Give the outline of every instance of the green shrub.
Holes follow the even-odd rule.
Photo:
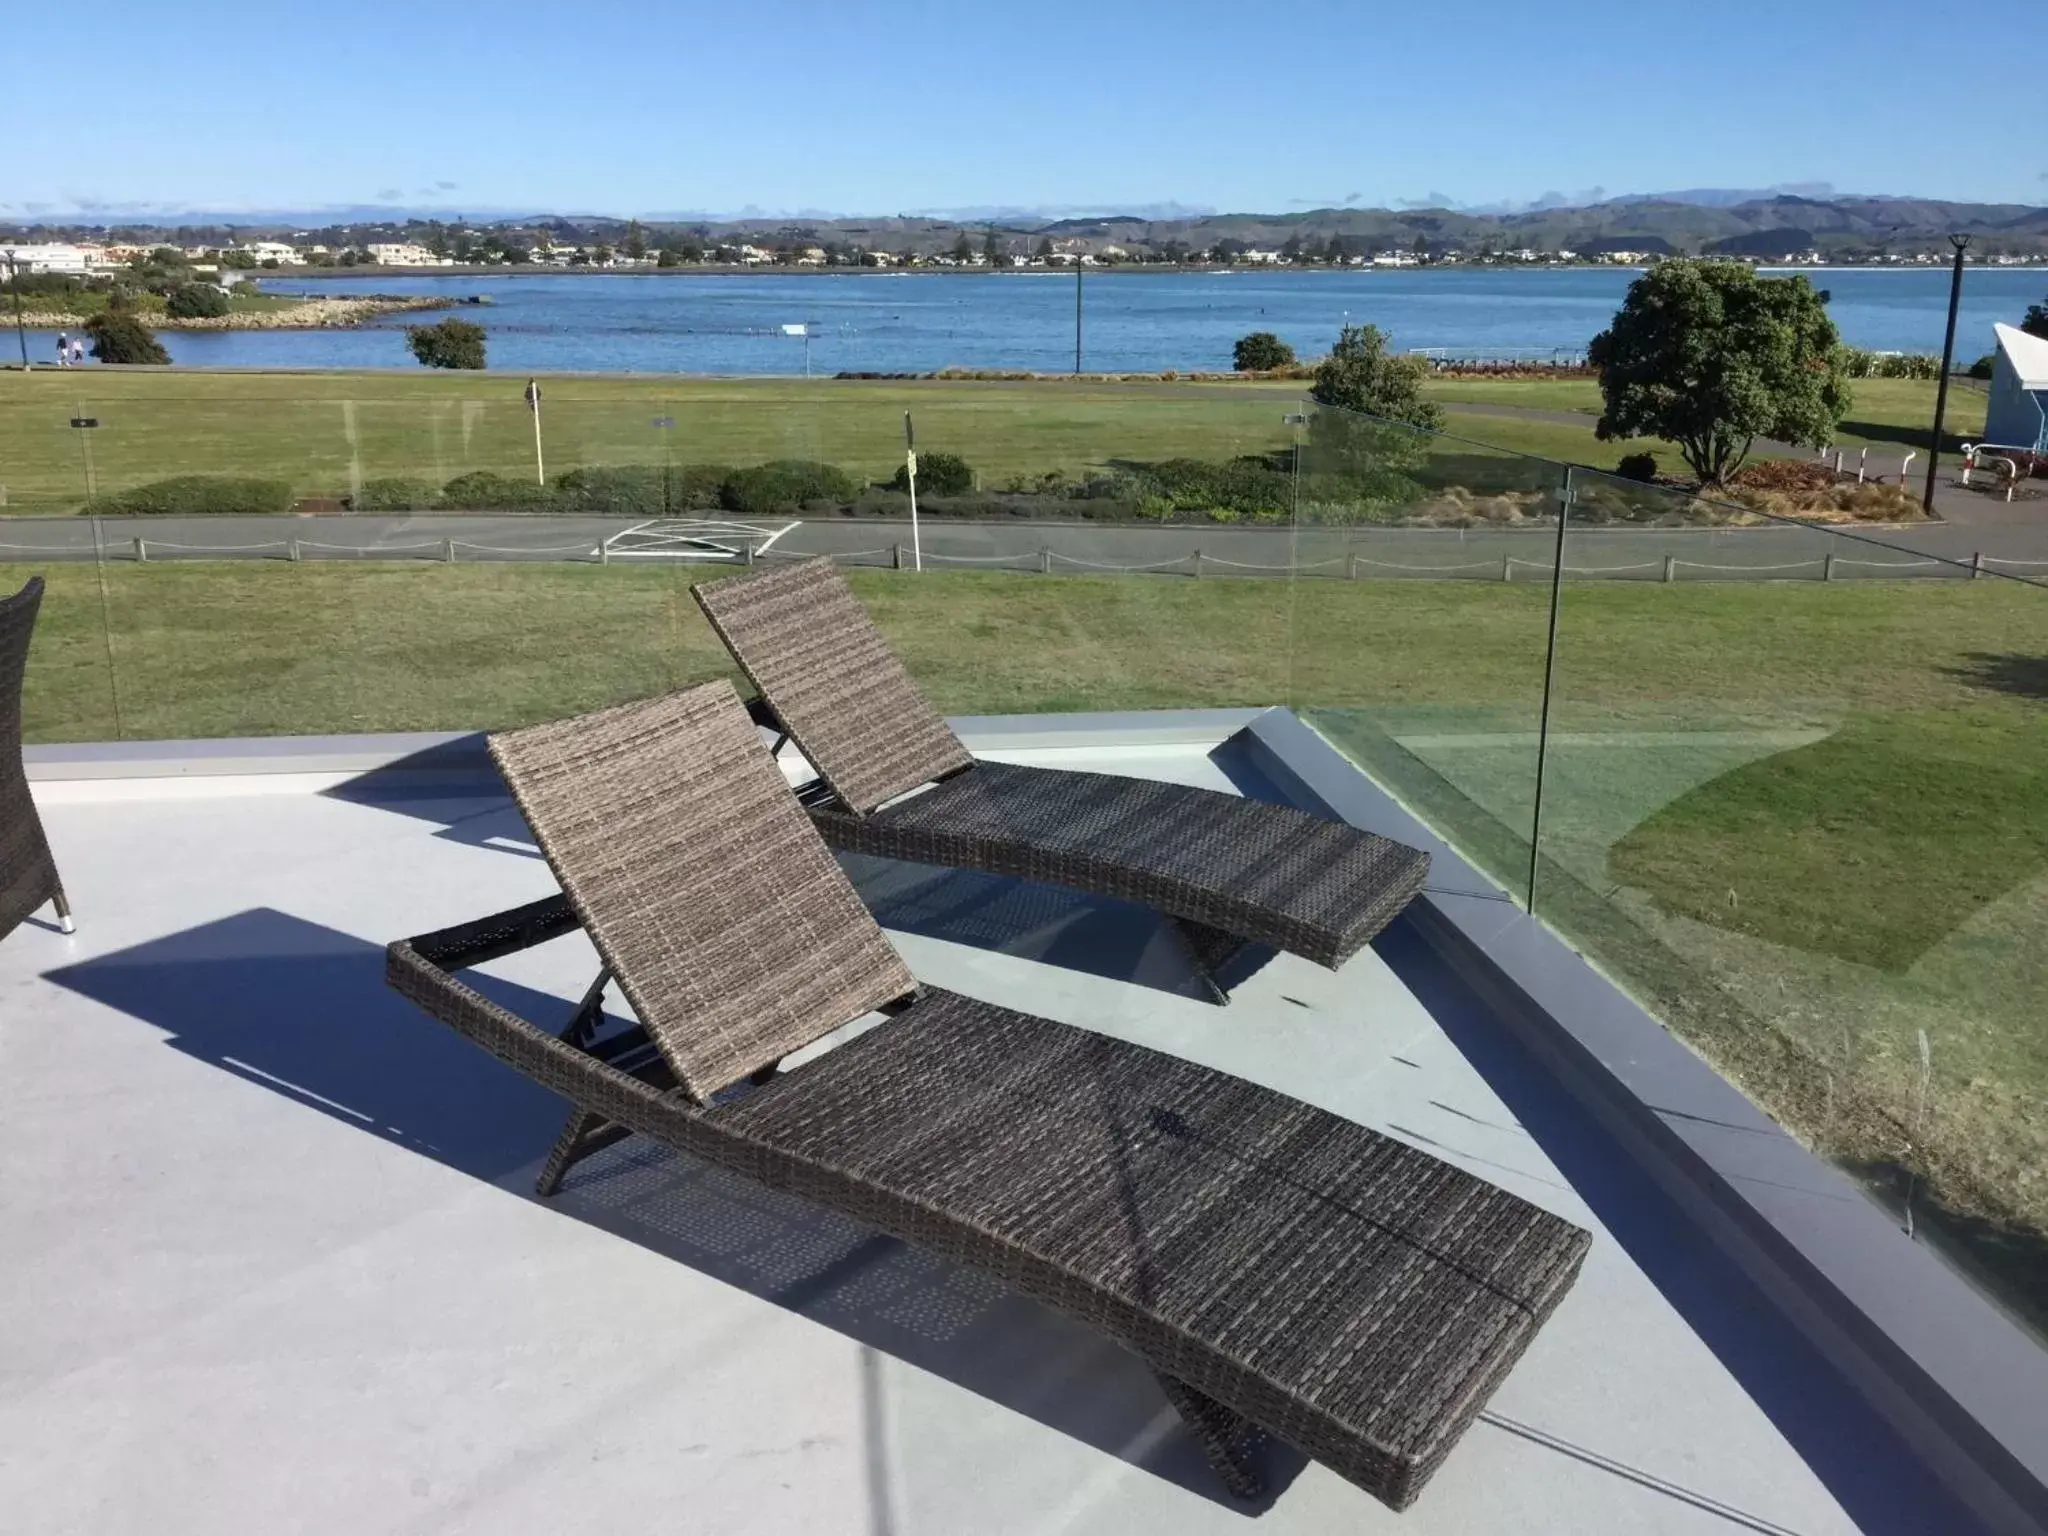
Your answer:
[[[1973,379],[1988,380],[1994,376],[1996,359],[1996,353],[1986,353],[1970,365],[1967,370],[1967,376]]]
[[[1650,451],[1626,454],[1619,460],[1615,473],[1622,478],[1645,483],[1654,482],[1658,471],[1656,457]]]
[[[181,319],[219,318],[228,315],[230,308],[229,296],[218,287],[208,283],[188,282],[173,288],[166,297],[165,310],[168,316]]]
[[[458,319],[447,319],[432,325],[406,327],[407,345],[420,364],[436,368],[478,370],[485,369],[486,334],[482,326]]]
[[[134,313],[125,309],[110,309],[92,317],[85,323],[84,330],[92,345],[92,355],[104,364],[167,365],[171,359],[149,327]]]
[[[1142,474],[1149,490],[1170,500],[1177,509],[1187,511],[1226,511],[1266,522],[1287,516],[1293,504],[1292,478],[1255,455],[1223,462],[1175,458],[1146,466]]]
[[[442,489],[433,481],[404,477],[388,477],[365,481],[358,492],[347,498],[347,506],[351,511],[364,512],[413,511],[434,508],[441,503]]]
[[[165,515],[215,514],[240,515],[274,514],[289,511],[295,498],[288,482],[261,478],[194,474],[169,478],[140,485],[100,499],[93,509],[106,514]]]
[[[512,478],[490,471],[473,471],[450,480],[441,489],[439,507],[450,510],[518,510],[549,511],[557,509],[558,502],[554,489],[523,478]]]
[[[730,466],[706,464],[672,465],[591,466],[569,471],[554,481],[554,490],[562,509],[641,517],[657,517],[719,508],[721,486],[735,472]]]
[[[925,494],[945,497],[967,495],[975,489],[975,473],[962,457],[945,451],[918,454],[918,487]],[[907,466],[899,466],[889,485],[896,490],[907,492],[909,488]]]
[[[719,502],[724,509],[746,515],[793,512],[812,502],[846,503],[854,499],[859,489],[853,478],[834,465],[802,460],[780,460],[733,471],[721,484]]]
[[[1842,350],[1843,369],[1848,378],[1937,379],[1940,372],[1940,358],[1927,354],[1882,353],[1846,346]]]
[[[1262,372],[1293,366],[1297,361],[1294,349],[1271,332],[1260,331],[1248,334],[1234,343],[1233,366],[1236,372]]]

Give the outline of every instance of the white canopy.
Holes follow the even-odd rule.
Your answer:
[[[1993,326],[1998,345],[2010,360],[2023,388],[2029,390],[2048,389],[2048,339],[2037,337],[2012,326],[2000,323]]]

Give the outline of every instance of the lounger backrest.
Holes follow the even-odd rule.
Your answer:
[[[761,741],[730,682],[720,681],[669,696],[490,737],[490,749],[561,886],[640,1020],[667,1056],[681,1084],[698,1100],[915,988],[912,977],[815,831]]]
[[[12,750],[18,756],[22,686],[31,639],[44,589],[43,577],[34,576],[17,593],[0,599],[0,750]]]
[[[972,765],[972,758],[916,686],[848,586],[828,561],[820,558],[755,575],[696,585],[693,593],[717,633],[831,791],[854,815],[865,816],[895,796]]]

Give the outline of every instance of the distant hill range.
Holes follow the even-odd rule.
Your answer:
[[[1770,259],[1816,251],[1834,261],[1946,251],[1949,232],[1967,232],[1983,255],[2048,256],[2048,207],[1881,196],[1753,194],[1737,190],[1700,189],[1603,200],[1582,206],[1534,206],[1517,211],[1335,207],[1288,213],[1215,213],[1166,205],[1128,213],[1043,217],[996,210],[893,217],[754,216],[649,218],[639,221],[651,245],[678,234],[703,239],[837,242],[897,253],[945,250],[964,232],[978,243],[990,231],[1018,251],[1047,238],[1084,250],[1115,244],[1133,252],[1200,253],[1229,240],[1241,248],[1268,249],[1341,241],[1347,249],[1475,253],[1490,250],[1728,254]],[[546,231],[558,242],[619,240],[629,221],[601,215],[465,214],[447,209],[351,207],[238,214],[162,212],[77,223],[0,224],[0,237],[58,239],[90,235],[118,239],[176,238],[184,243],[297,235],[334,245],[413,236],[425,225]]]

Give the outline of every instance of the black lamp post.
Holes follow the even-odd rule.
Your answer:
[[[1955,251],[1945,341],[1939,378],[1932,441],[1930,447],[1922,509],[1932,514],[1938,461],[1940,452],[1964,268],[1965,252],[1972,238],[1966,234],[1951,234],[1948,239]]]

